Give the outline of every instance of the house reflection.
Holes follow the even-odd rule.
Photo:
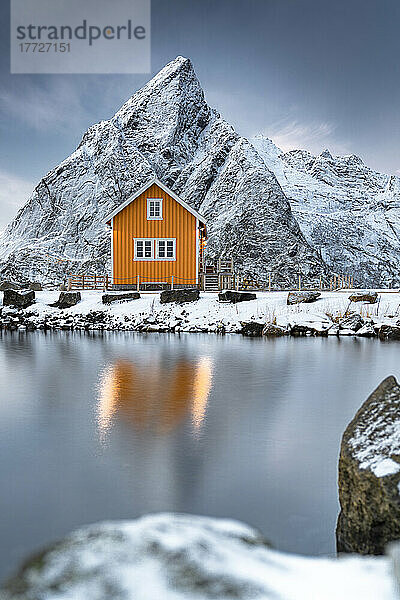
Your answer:
[[[210,357],[203,357],[196,361],[180,360],[173,365],[153,364],[151,368],[125,360],[119,360],[107,367],[101,374],[97,408],[97,422],[100,435],[103,440],[117,415],[137,430],[151,429],[161,433],[170,432],[190,414],[193,427],[196,432],[200,431],[206,412],[208,397],[211,389],[213,365]]]

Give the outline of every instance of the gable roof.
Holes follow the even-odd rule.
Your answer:
[[[201,223],[206,224],[204,217],[200,215],[200,214],[172,191],[165,185],[155,177],[150,180],[134,194],[131,196],[104,219],[103,223],[107,224],[120,212],[124,209],[132,202],[148,189],[151,185],[155,184],[162,189],[165,193],[169,195],[177,202],[181,205],[189,212],[197,218]]]

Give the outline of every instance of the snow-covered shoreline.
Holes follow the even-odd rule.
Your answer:
[[[232,304],[219,302],[217,293],[201,293],[199,301],[182,304],[160,304],[160,293],[141,293],[140,299],[108,305],[102,304],[102,291],[84,291],[80,302],[72,308],[60,309],[49,306],[58,299],[59,292],[53,291],[36,292],[36,303],[27,308],[18,310],[8,307],[1,307],[0,328],[15,330],[55,329],[68,330],[115,330],[183,332],[240,333],[244,322],[269,323],[283,327],[289,334],[296,325],[303,333],[329,335],[360,335],[377,334],[383,325],[396,328],[400,326],[400,293],[386,290],[380,290],[377,304],[350,303],[348,299],[351,291],[323,292],[316,302],[290,306],[286,304],[287,292],[258,292],[256,300]],[[345,312],[362,315],[364,326],[357,331],[341,326]]]

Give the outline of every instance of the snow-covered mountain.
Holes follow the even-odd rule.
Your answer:
[[[216,111],[209,107],[189,59],[178,57],[161,70],[150,82],[132,96],[109,121],[103,121],[89,128],[75,152],[46,175],[38,184],[31,197],[0,238],[0,276],[57,283],[68,273],[102,273],[110,270],[110,238],[102,223],[103,218],[155,175],[197,209],[206,217],[209,235],[208,254],[212,257],[232,255],[239,271],[265,280],[270,271],[275,281],[283,284],[294,283],[300,273],[304,280],[316,279],[332,270],[338,273],[354,275],[356,283],[368,286],[400,285],[400,178],[373,172],[357,156],[334,157],[326,150],[316,157],[305,151],[282,152],[267,138],[259,136],[249,141],[239,135]]]
[[[102,273],[110,267],[110,238],[102,223],[103,218],[155,175],[203,214],[207,220],[209,236],[208,252],[210,257],[232,255],[238,268],[244,273],[264,278],[268,272],[273,272],[275,281],[283,283],[294,281],[300,272],[304,278],[316,277],[328,271],[318,252],[307,242],[292,213],[290,205],[277,180],[252,144],[241,136],[214,110],[209,107],[189,59],[178,57],[164,68],[146,85],[129,99],[111,120],[98,123],[89,128],[75,152],[42,178],[28,201],[2,235],[0,241],[0,273],[2,277],[21,278],[56,283],[67,273],[94,272]]]
[[[295,150],[284,153],[266,137],[258,136],[251,140],[268,167],[275,175],[290,202],[292,210],[306,238],[313,247],[320,250],[323,258],[337,273],[351,273],[360,285],[373,286],[400,286],[400,178],[375,172],[365,165],[361,159],[354,155],[333,157],[327,149],[315,157],[306,151]]]

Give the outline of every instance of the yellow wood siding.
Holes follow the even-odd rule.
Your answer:
[[[153,184],[113,218],[113,284],[134,284],[138,274],[143,282],[165,281],[173,275],[176,284],[181,284],[195,283],[197,275],[196,268],[196,218],[157,185]],[[134,260],[134,238],[176,238],[176,261],[149,260],[143,261]],[[162,198],[162,220],[147,220],[147,198]]]

